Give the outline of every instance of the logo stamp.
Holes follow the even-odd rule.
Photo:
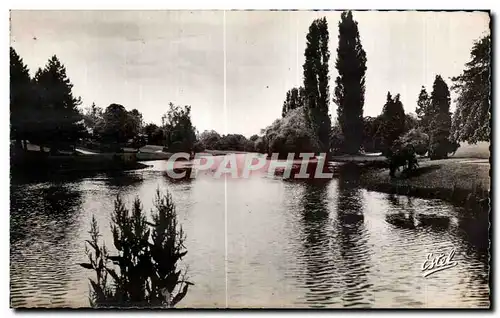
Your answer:
[[[423,277],[427,277],[437,272],[451,268],[457,265],[459,263],[456,261],[452,261],[455,254],[455,249],[451,249],[448,254],[442,253],[428,253],[426,259],[423,263],[421,267],[423,272]]]

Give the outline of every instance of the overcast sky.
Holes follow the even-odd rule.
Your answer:
[[[192,106],[192,121],[199,131],[214,129],[221,133],[242,133],[248,137],[269,125],[281,115],[281,108],[287,90],[302,83],[302,65],[304,60],[305,38],[310,23],[316,18],[326,16],[330,34],[330,90],[334,90],[334,80],[337,75],[335,63],[340,12],[272,11],[225,11],[217,11],[12,11],[11,16],[11,44],[21,56],[33,74],[38,67],[43,67],[50,56],[56,54],[67,68],[67,73],[74,86],[74,94],[82,97],[84,108],[94,103],[103,108],[112,103],[120,103],[130,110],[136,108],[143,113],[145,121],[159,124],[169,102]],[[377,116],[381,111],[388,91],[394,94],[400,93],[406,112],[414,112],[420,87],[425,85],[430,93],[435,75],[440,73],[450,86],[449,78],[460,74],[469,57],[473,41],[489,33],[489,17],[486,13],[444,12],[354,12],[354,18],[358,21],[362,44],[367,55],[366,89],[364,115]],[[336,105],[330,101],[330,114],[336,118]],[[224,99],[226,103],[227,117],[224,116]],[[226,75],[226,86],[224,91],[224,71]]]

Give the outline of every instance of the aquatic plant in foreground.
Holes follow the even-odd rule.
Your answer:
[[[157,190],[154,205],[156,211],[152,211],[152,222],[147,221],[143,211],[140,199],[136,198],[131,211],[126,208],[121,198],[117,196],[112,217],[111,230],[117,255],[111,255],[105,245],[99,243],[99,231],[96,219],[92,218],[90,233],[90,240],[86,240],[85,251],[89,261],[79,265],[96,273],[96,279],[89,279],[91,284],[90,299],[92,307],[101,308],[111,307],[146,308],[166,308],[173,307],[183,299],[187,293],[189,285],[194,285],[186,279],[186,271],[178,270],[178,263],[187,253],[184,244],[185,236],[181,226],[177,222],[176,209],[170,194],[163,195]]]

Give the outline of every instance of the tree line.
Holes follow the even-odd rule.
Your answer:
[[[337,106],[337,119],[333,126],[328,112],[329,102],[329,81],[328,68],[330,55],[328,47],[329,36],[326,18],[313,20],[306,37],[305,62],[303,66],[303,85],[289,89],[282,107],[282,118],[278,119],[270,126],[262,130],[262,136],[256,139],[262,143],[263,152],[303,152],[312,150],[340,154],[357,154],[361,151],[389,153],[393,147],[411,143],[421,156],[427,153],[431,159],[445,158],[457,149],[460,142],[476,143],[490,140],[490,56],[491,40],[489,34],[473,44],[470,61],[465,65],[465,69],[461,75],[451,78],[452,88],[457,94],[456,109],[453,115],[450,111],[450,88],[441,75],[436,74],[430,95],[423,85],[417,99],[416,114],[405,113],[400,94],[388,92],[381,114],[375,117],[363,116],[367,55],[362,46],[358,25],[351,11],[344,11],[338,24],[338,44],[335,65],[338,72],[332,100]]]
[[[167,111],[162,117],[161,127],[154,124],[144,124],[143,116],[137,109],[127,110],[123,105],[112,103],[104,109],[93,104],[89,107],[82,109],[78,108],[82,103],[80,97],[75,97],[72,91],[73,85],[67,75],[65,67],[55,55],[50,58],[45,67],[37,70],[34,77],[30,76],[29,68],[11,46],[10,51],[10,138],[18,149],[28,150],[27,142],[40,146],[40,151],[44,152],[46,147],[50,148],[50,153],[56,154],[61,150],[74,150],[76,144],[100,151],[120,151],[126,146],[138,148],[148,143],[161,145],[170,151],[192,151],[197,138],[195,129],[191,121],[191,106],[180,107],[170,102]]]
[[[305,61],[303,65],[303,82],[301,86],[292,88],[286,93],[282,108],[282,116],[256,135],[247,138],[240,134],[221,135],[211,129],[199,134],[191,121],[191,106],[180,107],[170,103],[160,126],[152,123],[145,124],[141,114],[136,108],[128,112],[123,105],[112,104],[104,109],[93,105],[82,111],[78,108],[82,100],[72,94],[72,84],[66,74],[66,69],[56,56],[51,57],[43,69],[39,69],[32,79],[27,67],[14,49],[10,49],[11,138],[19,148],[26,149],[26,140],[39,145],[50,147],[52,152],[72,146],[85,139],[89,145],[96,143],[118,150],[127,145],[137,147],[147,144],[162,145],[169,151],[198,151],[209,149],[279,153],[322,152],[342,154],[357,154],[363,151],[387,153],[394,146],[402,143],[411,144],[422,154],[427,153],[433,159],[445,158],[458,147],[458,142],[490,141],[490,56],[491,40],[489,35],[475,42],[471,51],[471,60],[466,64],[463,73],[451,79],[452,88],[458,95],[454,115],[450,111],[450,88],[441,75],[436,74],[430,95],[424,86],[417,97],[416,114],[405,113],[399,93],[389,92],[380,114],[375,117],[363,116],[366,89],[367,55],[362,46],[359,29],[351,11],[344,11],[338,24],[338,44],[335,64],[338,74],[336,78],[332,100],[337,107],[337,119],[333,124],[329,111],[330,100],[329,67],[330,60],[328,24],[325,17],[313,21],[306,36]]]

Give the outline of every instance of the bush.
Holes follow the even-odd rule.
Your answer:
[[[422,130],[414,128],[409,131],[402,136],[398,138],[398,143],[404,146],[411,144],[415,150],[415,153],[422,156],[426,154],[429,150],[429,137],[426,133],[422,132]]]
[[[99,245],[99,232],[96,220],[92,218],[90,234],[91,239],[86,241],[85,249],[89,262],[79,264],[84,268],[93,270],[96,274],[96,279],[90,279],[91,286],[90,299],[91,305],[98,308],[115,307],[173,307],[185,296],[191,283],[187,281],[185,277],[186,273],[177,269],[177,264],[187,252],[184,247],[185,236],[181,226],[178,226],[175,206],[170,195],[161,196],[158,189],[155,200],[156,211],[152,213],[153,222],[147,221],[139,199],[135,200],[132,211],[127,210],[120,197],[116,198],[111,228],[114,245],[117,251],[117,255],[110,256],[105,244]]]
[[[386,156],[388,157],[389,161],[390,176],[395,178],[395,173],[402,165],[403,169],[403,175],[406,177],[410,176],[413,171],[418,167],[418,161],[416,155],[415,147],[411,143],[407,142],[402,142],[400,138],[394,142],[392,147],[386,152]]]

